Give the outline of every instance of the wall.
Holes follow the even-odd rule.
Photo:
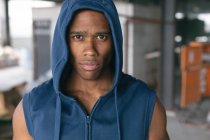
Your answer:
[[[51,40],[50,40],[52,43],[52,39],[54,32],[54,30],[56,23],[60,10],[60,6],[58,4],[57,6],[48,8],[33,8],[32,13],[32,19],[35,20],[44,20],[49,19],[51,22]]]
[[[124,55],[123,56],[123,63],[124,61],[123,67],[123,71],[132,75],[133,75],[133,65],[134,57],[132,57],[133,55],[133,48],[132,46],[134,45],[133,38],[134,36],[133,31],[134,29],[133,24],[129,24],[129,28],[128,33],[129,36],[128,41],[128,51],[126,50],[125,45],[126,42],[125,41],[126,24],[126,22],[128,17],[133,17],[134,13],[134,5],[132,4],[127,3],[123,2],[115,2],[116,6],[117,9],[120,17],[120,19],[123,35],[124,40],[123,45],[124,43],[123,51]],[[127,53],[127,58],[126,56]],[[126,62],[127,60],[127,64]]]
[[[4,0],[0,0],[0,45],[2,45],[5,38],[5,1]]]
[[[160,24],[156,22],[160,20],[160,9],[159,7],[151,6],[144,6],[122,2],[116,2],[116,6],[118,10],[120,16],[121,24],[124,35],[124,53],[125,55],[127,52],[127,61],[124,55],[124,65],[127,62],[127,67],[122,69],[127,73],[133,75],[138,78],[148,82],[150,79],[151,81],[150,73],[148,73],[148,72],[150,68],[153,73],[155,68],[156,73],[158,68],[158,63],[149,61],[145,59],[146,54],[151,52],[158,51],[160,47]],[[128,16],[130,18],[135,18],[139,20],[136,22],[129,22],[128,31],[127,35],[125,33],[125,23],[127,18],[128,20]],[[125,45],[126,36],[129,36],[128,37],[128,51],[126,52],[125,48],[126,43]],[[156,74],[151,78],[156,80],[156,76],[155,78],[153,77],[158,75]],[[143,20],[145,19],[149,19],[149,21]],[[153,24],[153,20],[156,21]]]
[[[54,6],[56,7],[44,8],[33,8],[32,12],[33,26],[33,44],[34,64],[34,74],[33,78],[36,79],[37,79],[47,73],[48,73],[51,68],[51,47],[54,30],[58,16],[59,10],[60,10],[60,6]]]
[[[155,67],[153,62],[157,60],[146,60],[145,55],[146,57],[146,54],[151,52],[158,51],[160,48],[160,24],[156,23],[148,22],[138,24],[134,24],[134,28],[133,32],[134,36],[133,40],[134,42],[134,52],[133,56],[134,58],[133,73],[136,77],[146,81],[148,82],[150,74],[153,74]],[[158,7],[148,6],[135,6],[134,9],[135,12],[134,16],[143,18],[156,20],[160,19],[160,10]],[[156,67],[157,69],[158,65],[156,62]],[[148,74],[148,71],[152,71],[150,72]]]

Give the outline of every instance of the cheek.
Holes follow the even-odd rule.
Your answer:
[[[106,60],[109,65],[110,61],[112,61],[113,57],[113,53],[114,51],[112,47],[109,48],[106,48],[108,49],[102,51],[105,52],[104,55],[105,62]]]
[[[112,49],[108,56],[108,59],[109,63],[113,60],[114,56],[112,55],[114,55],[113,50],[114,49]]]
[[[71,64],[74,64],[77,59],[77,52],[73,49],[70,47],[69,49],[70,53],[69,51],[70,58],[69,56]]]

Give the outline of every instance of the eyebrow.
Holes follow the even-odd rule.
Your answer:
[[[74,34],[72,35],[77,34],[86,34],[88,32],[82,31],[74,31],[69,33],[70,35]]]
[[[101,35],[99,34],[107,35],[111,35],[111,32],[100,32],[96,33],[96,35]]]
[[[83,31],[75,31],[68,33],[71,35],[78,35],[87,34],[87,32]],[[102,34],[105,35],[111,35],[111,32],[107,31],[109,32],[106,31],[104,32],[98,32],[94,34],[98,35]]]

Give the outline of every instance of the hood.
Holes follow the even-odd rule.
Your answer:
[[[98,11],[104,13],[104,14],[108,21],[111,29],[114,49],[114,75],[115,73],[113,87],[115,87],[118,83],[121,76],[122,70],[122,43],[123,41],[122,36],[122,32],[118,14],[115,6],[112,0],[64,0],[57,22],[54,33],[52,48],[52,70],[54,87],[56,92],[58,93],[61,89],[60,90],[61,80],[62,74],[64,74],[66,70],[68,65],[68,69],[70,69],[68,63],[69,63],[69,54],[68,43],[66,38],[68,26],[72,19],[75,13],[79,10],[84,9],[88,9]]]

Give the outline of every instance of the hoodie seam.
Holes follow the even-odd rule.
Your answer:
[[[144,137],[147,138],[148,138],[149,134],[148,136],[149,133],[149,130],[152,118],[153,117],[154,107],[156,100],[156,95],[153,100],[153,96],[151,93],[148,97],[147,102],[145,114],[145,119],[144,119],[145,121],[144,126],[145,124],[144,131]]]
[[[53,74],[54,75],[59,64],[62,62],[63,58],[62,56],[56,64],[54,69]]]
[[[64,19],[66,19],[66,20],[64,20],[64,22],[62,23],[60,32],[61,32],[61,34],[64,33],[64,36],[65,38],[63,38],[63,36],[62,36],[62,39],[64,39],[64,41],[66,41],[65,37],[66,38],[66,30],[64,30],[65,29],[65,27],[67,28],[70,21],[67,21],[68,18],[67,17],[69,17],[70,14],[72,14],[72,11],[70,11],[72,9],[73,5],[69,6],[69,1],[67,1],[67,13],[65,15]],[[70,12],[69,11],[70,11]],[[66,25],[66,26],[65,26]]]
[[[29,116],[31,121],[32,127],[32,136],[35,140],[34,129],[34,123],[32,117],[31,113],[32,115],[31,110],[31,104],[30,105],[31,102],[31,97],[29,93],[29,101],[30,103],[28,104],[29,110]]]
[[[144,128],[144,138],[149,137],[146,135],[149,135],[145,132],[147,132],[149,127],[147,129],[148,122],[147,124],[148,119],[147,119],[149,111],[148,112],[149,107],[149,103],[150,97],[148,97],[147,100],[146,108],[145,115],[144,114],[145,118],[144,121],[145,119]]]

